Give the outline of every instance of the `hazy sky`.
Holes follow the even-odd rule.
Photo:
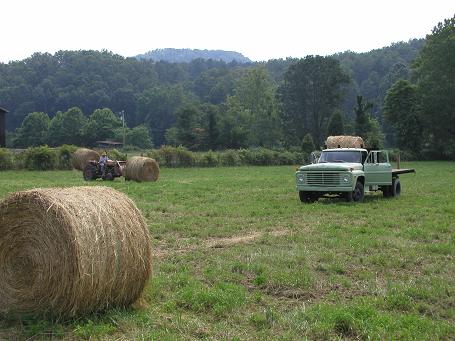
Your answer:
[[[310,54],[326,55],[347,50],[362,52],[389,45],[393,42],[425,37],[437,23],[455,14],[455,0],[393,0],[299,0],[260,1],[242,0],[122,0],[1,0],[0,62],[23,59],[35,52],[55,52],[59,50],[106,49],[124,56],[132,56],[159,48],[182,48],[219,49],[237,51],[254,60],[267,60],[272,58],[303,57]]]

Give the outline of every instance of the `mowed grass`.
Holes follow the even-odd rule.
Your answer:
[[[417,174],[401,175],[402,197],[386,200],[380,193],[368,194],[363,204],[350,204],[338,199],[323,199],[313,204],[300,203],[294,188],[294,167],[252,167],[197,169],[162,169],[158,183],[139,183],[122,181],[85,183],[78,171],[40,172],[0,172],[0,199],[10,192],[31,188],[55,186],[104,185],[111,186],[129,195],[142,211],[148,222],[153,237],[154,259],[153,276],[141,301],[134,308],[127,310],[114,310],[69,321],[51,321],[34,318],[0,320],[0,339],[55,338],[164,340],[187,339],[247,340],[266,339],[361,339],[384,340],[408,339],[416,340],[455,339],[455,162],[416,162],[401,165],[416,168]]]

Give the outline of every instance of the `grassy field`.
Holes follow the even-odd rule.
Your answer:
[[[314,204],[301,204],[294,189],[294,167],[255,167],[196,169],[162,169],[160,182],[142,184],[118,180],[104,183],[129,195],[143,212],[153,236],[154,260],[153,275],[141,303],[129,310],[117,310],[68,321],[51,321],[35,319],[0,319],[0,339],[38,339],[55,338],[175,340],[180,339],[254,340],[259,339],[363,339],[382,340],[413,339],[417,340],[455,339],[455,163],[441,162],[404,163],[403,166],[417,168],[417,175],[402,175],[402,196],[396,199],[384,199],[380,193],[367,195],[364,204],[350,204],[338,199],[322,199]],[[23,172],[0,172],[0,199],[10,192],[37,187],[86,185],[78,171],[43,172]],[[96,181],[89,185],[103,185]]]

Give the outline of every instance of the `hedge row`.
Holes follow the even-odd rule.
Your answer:
[[[11,151],[7,149],[0,149],[0,170],[24,169],[33,170],[72,169],[71,156],[73,152],[78,148],[74,146],[64,145],[58,148],[50,148],[46,146],[32,147],[25,150],[19,150]]]
[[[147,153],[147,156],[155,159],[159,163],[161,167],[210,167],[231,166],[254,165],[259,165],[263,166],[272,165],[285,165],[302,164],[309,158],[306,154],[302,152],[279,150],[273,150],[262,148],[233,150],[200,152],[192,152],[183,147],[162,146],[160,149],[153,150]]]
[[[183,147],[176,147],[164,146],[159,149],[151,150],[145,154],[157,160],[161,167],[210,167],[231,166],[254,165],[282,165],[303,164],[307,159],[307,155],[301,152],[281,151],[271,150],[263,148],[253,149],[228,150],[224,151],[192,152]],[[11,151],[7,149],[0,149],[0,170],[24,169],[35,170],[72,169],[71,155],[78,148],[75,146],[65,145],[58,148],[50,148],[46,146],[34,147],[18,151]],[[111,150],[107,153],[111,159],[118,160],[126,160],[127,154],[115,150]]]

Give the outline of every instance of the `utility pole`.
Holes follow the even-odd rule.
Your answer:
[[[123,148],[125,148],[125,139],[126,135],[125,126],[125,121],[124,110],[120,111],[121,118],[122,118],[123,134]]]

